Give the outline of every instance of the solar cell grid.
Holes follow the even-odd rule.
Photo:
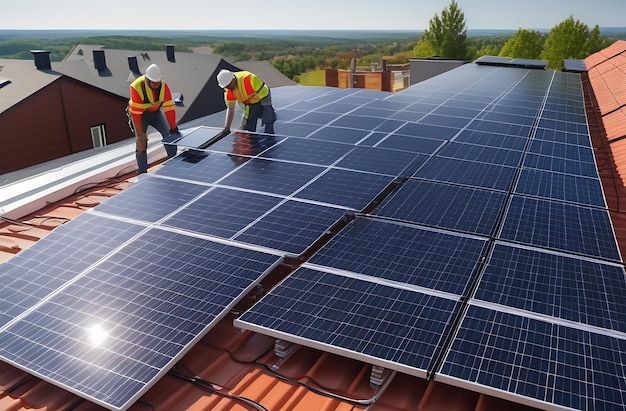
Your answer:
[[[469,282],[486,247],[486,240],[421,229],[417,227],[371,219],[357,218],[309,260],[310,263],[339,269],[394,281],[403,284],[408,284],[459,295],[463,295]]]
[[[380,148],[357,146],[342,159],[335,166],[339,168],[345,168],[353,170],[362,171],[395,176],[407,175],[409,166],[414,167],[423,163],[428,157],[417,154],[403,151]]]
[[[437,156],[455,158],[465,160],[471,160],[479,162],[503,165],[513,167],[519,166],[522,156],[522,152],[514,150],[479,145],[462,143],[454,141],[446,144],[437,152]]]
[[[604,199],[602,187],[599,179],[530,169],[522,169],[515,189],[515,193],[528,195],[550,199],[566,201],[583,205],[599,207],[606,207]]]
[[[530,145],[528,152],[531,153],[539,154],[562,159],[578,161],[590,163],[595,163],[593,152],[590,147],[559,143],[543,140],[533,140]]]
[[[233,247],[179,234],[153,229],[128,244],[16,322],[0,333],[0,355],[4,360],[18,365],[56,384],[80,393],[88,399],[112,409],[126,409],[162,375],[192,343],[198,340],[213,322],[217,321],[281,259],[277,256]]]
[[[235,187],[280,195],[288,195],[298,190],[307,183],[323,172],[325,168],[312,165],[279,161],[273,161],[268,158],[257,158],[247,162],[240,168],[217,182],[221,185]]]
[[[523,167],[550,171],[593,178],[597,178],[598,172],[595,163],[584,162],[580,161],[558,158],[546,155],[542,155],[531,153],[527,153],[524,158]]]
[[[624,371],[626,340],[571,327],[471,305],[464,319],[440,370],[437,379],[446,382],[448,376],[493,389],[507,394],[509,398],[517,396],[536,401],[533,405],[541,408],[555,406],[578,410],[616,410],[626,408],[626,375]]]
[[[615,238],[608,213],[606,210],[553,201],[531,198],[527,198],[514,195],[506,214],[501,233],[500,238],[531,245],[616,261],[621,261],[620,253],[617,248]]]
[[[275,249],[289,254],[300,255],[325,233],[332,226],[346,215],[346,209],[335,208],[295,201],[286,201],[232,238],[237,241]]]
[[[347,207],[358,211],[363,209],[379,195],[396,177],[338,169],[331,169],[295,194],[296,197],[325,203],[343,207]]]
[[[133,219],[151,222],[156,222],[173,212],[206,191],[208,187],[192,183],[155,177],[148,175],[141,181],[97,206],[94,209],[100,212]],[[171,193],[176,193],[175,197]]]
[[[189,231],[225,238],[230,238],[260,217],[281,202],[281,198],[256,193],[220,188],[215,188],[204,195],[196,201],[190,204],[163,222],[165,225],[179,228]]]
[[[2,326],[32,307],[93,264],[142,231],[143,227],[87,213],[84,213],[58,228],[45,237],[3,264],[0,273],[0,326]]]
[[[436,181],[459,184],[469,186],[506,191],[511,187],[516,170],[516,168],[496,164],[482,163],[451,158],[433,156],[427,160],[425,164],[415,173],[413,177],[426,179]]]
[[[413,137],[422,137],[441,140],[450,140],[457,134],[461,127],[449,127],[415,123],[408,123],[396,131],[397,134],[405,135]]]
[[[332,164],[352,149],[353,145],[309,139],[288,138],[265,152],[260,156],[269,159],[275,159],[327,166]]]
[[[411,374],[424,376],[434,358],[445,329],[448,325],[457,302],[452,300],[379,284],[361,279],[327,273],[305,267],[301,267],[266,295],[251,309],[235,320],[235,326],[258,330],[288,340],[308,345],[330,347],[335,351],[352,358],[363,359],[387,366],[391,364]]]
[[[626,283],[626,275],[623,267],[570,256],[517,247],[508,246],[500,243],[496,245],[487,262],[474,298],[524,310],[606,329],[622,332],[626,332],[626,299],[622,293]]]
[[[238,162],[232,157],[222,153],[212,153],[203,151],[189,150],[182,153],[178,156],[166,162],[158,169],[153,173],[156,175],[176,178],[205,183],[213,183],[222,178],[249,159],[243,158]]]
[[[380,126],[384,124],[387,120],[382,118],[374,117],[369,117],[354,115],[345,115],[340,117],[332,123],[332,126],[344,127],[368,131],[377,129]]]
[[[309,138],[348,144],[355,144],[367,137],[370,131],[355,129],[340,127],[327,126],[320,129],[309,136]]]
[[[457,186],[433,182],[414,180],[409,180],[377,209],[372,213],[376,215],[429,226],[482,235],[491,235],[495,229],[497,218],[505,204],[506,197],[504,192]]]

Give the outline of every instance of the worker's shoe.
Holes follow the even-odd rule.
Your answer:
[[[147,151],[143,151],[141,152],[136,152],[137,170],[139,174],[143,173],[147,173],[148,163],[147,155]]]

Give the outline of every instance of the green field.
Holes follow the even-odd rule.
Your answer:
[[[303,73],[299,75],[299,84],[309,86],[325,86],[325,70],[313,70],[315,71],[310,71]]]

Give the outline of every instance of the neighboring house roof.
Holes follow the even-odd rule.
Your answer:
[[[11,82],[0,88],[0,114],[24,100],[44,87],[55,81],[63,75],[61,73],[50,71],[41,71],[36,69],[32,60],[0,59],[0,77]]]
[[[168,84],[172,93],[182,94],[184,101],[176,107],[178,118],[184,122],[216,111],[206,111],[211,102],[215,102],[215,98],[221,96],[221,90],[217,85],[215,77],[219,69],[226,68],[233,70],[238,68],[252,71],[267,82],[270,87],[296,84],[283,75],[266,61],[229,63],[220,56],[213,54],[176,52],[173,48],[168,58],[168,51],[147,51],[107,49],[97,45],[78,44],[62,62],[52,63],[53,68],[67,75],[128,98],[129,94],[129,85],[134,79],[143,74],[150,64],[157,64],[160,68],[164,79]],[[135,59],[140,73],[133,73],[130,69],[129,58]],[[103,57],[106,64],[106,69],[96,70],[97,60]],[[204,106],[204,112],[199,108],[189,108],[193,105]],[[188,109],[194,112],[191,118],[187,114]]]
[[[429,380],[397,372],[382,392],[370,386],[371,368],[368,363],[338,355],[336,345],[310,347],[307,342],[283,358],[276,356],[276,339],[256,332],[236,330],[232,324],[258,300],[259,293],[252,292],[190,349],[172,371],[163,377],[129,409],[136,411],[147,409],[168,411],[233,409],[306,410],[447,410],[514,411],[532,409],[526,404],[544,401],[548,409],[621,409],[625,403],[620,394],[624,375],[620,360],[595,350],[606,350],[621,356],[619,348],[607,346],[598,349],[597,341],[626,342],[622,331],[600,328],[565,320],[557,314],[542,327],[546,315],[533,312],[520,318],[519,327],[508,331],[509,323],[493,321],[493,334],[479,326],[465,330],[467,336],[484,331],[492,343],[488,344],[479,338],[466,340],[468,350],[477,345],[485,345],[484,357],[456,352],[459,367],[468,369],[467,380],[449,378],[450,385],[438,381],[438,376]],[[188,153],[166,164],[139,182],[179,182],[181,187],[200,180],[206,189],[214,184],[213,173],[228,174],[235,178],[217,182],[224,194],[239,186],[239,193],[259,197],[264,191],[284,188],[281,184],[301,174],[271,174],[296,164],[304,171],[326,160],[326,176],[343,174],[344,178],[329,178],[328,183],[337,199],[352,200],[343,194],[348,189],[357,197],[362,194],[354,189],[356,170],[366,167],[369,177],[377,175],[382,166],[384,175],[404,159],[408,151],[424,165],[424,150],[434,152],[460,135],[452,132],[458,128],[469,132],[462,135],[472,142],[456,139],[437,160],[453,166],[461,158],[475,160],[472,153],[483,146],[483,140],[492,137],[499,160],[506,161],[514,152],[529,149],[516,133],[518,124],[534,120],[532,127],[542,129],[535,157],[549,167],[556,158],[572,161],[571,166],[582,166],[579,155],[591,153],[591,147],[585,146],[585,120],[575,95],[569,96],[570,88],[579,89],[580,77],[576,74],[555,75],[560,82],[548,97],[545,93],[554,80],[532,70],[509,68],[497,69],[468,65],[394,95],[366,90],[333,90],[326,88],[285,87],[273,96],[279,115],[276,156],[255,157],[254,146],[245,145],[246,153],[237,153],[234,136],[204,153]],[[32,407],[53,409],[98,410],[102,408],[4,363],[0,368],[0,384],[6,395],[0,398],[0,407],[17,410]],[[53,205],[22,223],[14,222],[2,229],[23,235],[12,238],[16,245],[8,251],[19,249],[18,239],[27,243],[28,230],[35,230],[31,238],[100,203],[106,205],[90,215],[103,217],[116,208],[107,198],[129,182],[112,181],[108,187],[68,198],[66,205]],[[358,157],[341,157],[341,163],[327,160],[336,153],[330,150],[318,150],[320,146],[336,149],[346,148],[331,143],[342,139],[344,145],[359,145],[358,153],[389,154],[365,161]],[[621,125],[603,122],[610,112],[589,120],[595,151],[610,132]],[[555,311],[567,311],[571,297],[589,298],[596,302],[604,298],[584,297],[587,291],[584,276],[591,273],[581,272],[575,284],[570,284],[572,295],[556,296],[568,302],[555,304]],[[303,261],[287,260],[288,264],[277,268],[265,281],[267,292]],[[262,204],[228,202],[224,218],[216,221],[217,226],[227,227],[235,217],[234,209],[250,210]],[[397,204],[399,208],[420,205],[413,210],[418,213],[425,208],[435,214],[439,211],[426,201],[428,197],[412,197],[407,202]],[[461,166],[456,174],[448,167],[451,189],[463,184],[458,181],[476,176]],[[568,257],[583,265],[597,259],[552,250],[545,254],[557,258]],[[192,225],[221,200],[217,195],[212,202],[196,208],[189,221]],[[413,177],[426,181],[439,178],[432,174],[415,174],[418,167],[409,167],[399,186]],[[602,92],[595,102],[586,93],[587,120],[600,103],[608,104]],[[481,82],[459,87],[465,77],[480,70],[488,75]],[[606,389],[619,394],[603,396],[603,390],[581,393],[577,388],[587,388],[587,384],[604,383]],[[537,222],[529,236],[554,221],[520,220],[521,231]],[[546,178],[558,179],[563,173],[545,172],[536,186],[528,185],[520,189],[547,188]],[[522,405],[495,397],[515,398],[516,387],[527,387],[530,396],[518,399]],[[234,153],[256,167],[247,177],[235,161]],[[536,369],[546,351],[555,350],[547,369]],[[586,343],[578,351],[569,344],[579,332]],[[579,138],[579,145],[571,142],[561,145],[551,138],[551,131],[558,138]],[[621,311],[613,312],[609,306],[608,316],[617,316],[612,326],[622,329]],[[601,266],[623,270],[623,256]],[[410,238],[398,238],[397,246],[406,251],[405,257],[410,258],[412,249],[402,248]],[[480,168],[494,158],[486,152],[486,157],[474,164],[463,164]],[[541,104],[543,95],[545,99],[541,119],[529,104]],[[523,148],[498,147],[505,141],[523,142]],[[525,192],[529,207],[543,195]],[[474,309],[487,310],[495,304],[475,301]],[[500,312],[502,317],[537,308],[515,309]],[[432,232],[441,232],[452,215],[446,214],[439,221],[443,225]],[[565,184],[555,184],[549,195],[558,196]],[[268,229],[287,234],[277,220],[275,225],[268,224]],[[509,82],[522,79],[529,82],[515,89]],[[554,384],[555,375],[565,377],[567,385]],[[346,253],[358,245],[354,241],[337,253]],[[615,291],[623,290],[625,278],[617,279]],[[529,251],[538,247],[518,244],[515,249]],[[475,240],[480,236],[455,233],[458,237]],[[346,275],[341,269],[327,271],[326,275]],[[571,366],[572,374],[562,375],[561,366]],[[215,124],[219,114],[206,118],[206,124]],[[551,288],[537,283],[537,293],[545,292]],[[533,286],[519,289],[521,296],[533,291]],[[454,197],[437,203],[444,210]],[[506,166],[486,176],[502,176]],[[301,222],[305,228],[316,219],[312,216]],[[530,254],[527,261],[519,261],[520,266],[536,262]],[[142,198],[134,197],[132,210],[136,210]],[[267,310],[268,315],[278,317],[282,310]],[[432,263],[453,259],[448,253]],[[364,275],[347,275],[353,281],[362,280]],[[562,403],[570,395],[580,403]],[[570,201],[550,201],[554,208]],[[311,200],[310,205],[323,206],[327,202]],[[371,233],[356,240],[375,238],[377,233]],[[464,128],[474,119],[478,128]],[[513,380],[502,389],[499,380]],[[544,390],[554,390],[554,395],[539,395]],[[370,255],[353,261],[365,264]],[[580,183],[594,180],[590,176],[578,179]],[[603,206],[588,207],[602,214]],[[304,289],[293,287],[291,294],[301,293]],[[603,179],[605,192],[612,179]],[[536,340],[524,340],[534,333],[538,335]],[[614,402],[592,403],[595,398]],[[314,306],[315,301],[294,303]],[[596,160],[602,173],[606,165]],[[123,209],[117,219],[125,222]],[[317,178],[306,187],[316,187]],[[433,173],[444,169],[425,168]],[[559,278],[548,280],[551,287]],[[615,78],[605,78],[611,86]],[[498,243],[507,243],[507,238],[500,238]],[[329,293],[320,293],[318,298],[325,298]],[[570,124],[576,131],[564,130]],[[538,171],[527,165],[525,171]],[[618,237],[626,233],[616,229]],[[414,291],[407,283],[403,288]],[[357,210],[367,214],[373,210]],[[487,103],[489,110],[480,110]],[[192,198],[197,207],[199,198]],[[281,197],[273,191],[273,198]],[[590,80],[590,91],[595,80]],[[335,196],[324,200],[335,201]],[[551,266],[546,271],[559,269]]]

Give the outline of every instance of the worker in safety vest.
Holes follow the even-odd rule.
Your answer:
[[[256,131],[257,120],[261,119],[264,126],[264,133],[269,134],[274,134],[274,124],[276,117],[274,109],[272,105],[270,89],[259,77],[252,73],[247,71],[242,71],[234,72],[223,69],[217,74],[217,79],[219,86],[225,90],[225,102],[227,109],[224,130],[230,132],[231,125],[233,120],[236,102],[244,109],[242,125],[242,129],[253,132]]]
[[[136,157],[138,168],[138,173],[146,173],[148,164],[147,157],[147,146],[148,138],[146,133],[148,126],[152,126],[161,134],[166,152],[169,158],[174,157],[177,152],[177,146],[166,143],[175,139],[178,133],[176,118],[175,105],[169,87],[162,79],[160,68],[156,64],[152,64],[146,69],[146,74],[133,81],[130,86],[129,111],[135,132],[136,140]]]

